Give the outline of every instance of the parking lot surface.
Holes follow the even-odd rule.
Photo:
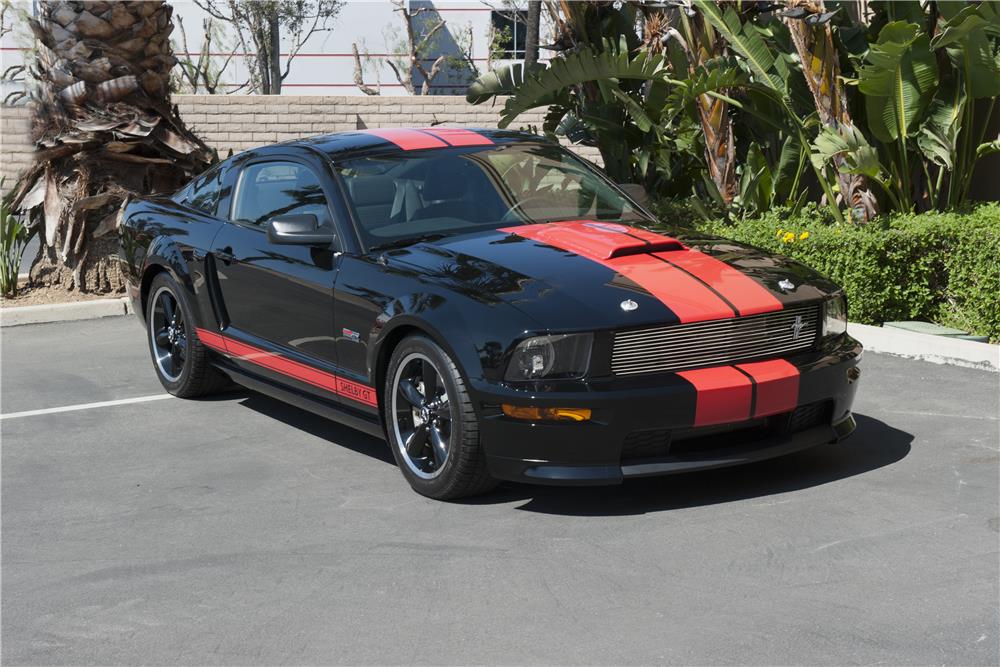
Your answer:
[[[427,500],[409,490],[383,442],[247,391],[201,401],[170,399],[5,418],[0,424],[2,440],[2,647],[6,664],[444,664],[511,663],[998,664],[998,646],[998,374],[868,354],[857,401],[858,431],[849,441],[746,467],[629,482],[620,487],[573,489],[506,485],[492,495],[456,504]],[[2,413],[7,414],[162,394],[147,356],[143,332],[132,317],[12,328],[2,331]]]

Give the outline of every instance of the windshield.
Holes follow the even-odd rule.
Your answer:
[[[580,219],[631,222],[649,222],[648,218],[617,192],[604,178],[567,151],[557,146],[540,144],[509,144],[485,148],[457,148],[350,159],[337,163],[366,246],[372,248],[428,237],[434,238],[472,231],[524,224]]]

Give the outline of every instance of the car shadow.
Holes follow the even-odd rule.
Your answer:
[[[624,516],[710,505],[769,496],[813,487],[869,472],[897,462],[910,452],[913,435],[869,416],[855,415],[858,429],[849,439],[837,444],[823,445],[782,457],[731,468],[628,480],[621,485],[597,487],[555,487],[504,482],[491,494],[452,502],[470,506],[523,502],[515,507],[523,511],[576,516]],[[255,392],[228,395],[230,399],[242,395],[241,405],[297,429],[387,464],[396,465],[391,453],[384,441],[291,405]]]
[[[460,501],[469,504],[489,504],[524,501],[517,509],[538,513],[580,516],[602,516],[633,515],[703,506],[764,497],[813,487],[869,472],[897,462],[910,452],[913,435],[868,416],[856,415],[858,428],[852,436],[840,443],[819,446],[793,454],[742,466],[682,474],[626,480],[621,486],[587,487],[545,487],[517,484],[506,484],[491,495]]]
[[[289,404],[256,392],[246,392],[239,404],[254,411],[314,436],[383,462],[396,466],[391,452],[384,441],[357,430]]]

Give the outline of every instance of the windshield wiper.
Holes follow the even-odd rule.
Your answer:
[[[427,234],[402,238],[398,239],[374,246],[369,248],[369,252],[373,252],[406,247],[422,242],[426,242],[433,241],[445,238],[446,234],[437,233]]]

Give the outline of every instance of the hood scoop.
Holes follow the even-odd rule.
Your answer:
[[[688,250],[681,242],[675,239],[641,229],[620,224],[583,220],[574,220],[512,227],[499,230],[521,236],[595,260],[609,260],[622,257],[663,252]]]

